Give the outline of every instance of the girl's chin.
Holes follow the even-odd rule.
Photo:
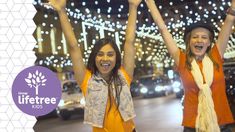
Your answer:
[[[194,52],[194,56],[198,56],[198,57],[206,55],[205,54],[205,52],[201,52],[203,51],[199,52]]]

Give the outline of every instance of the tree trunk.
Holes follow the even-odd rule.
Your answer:
[[[36,91],[36,95],[38,95],[38,86],[35,87]]]

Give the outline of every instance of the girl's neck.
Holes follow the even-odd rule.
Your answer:
[[[196,61],[202,61],[203,57],[204,59],[204,54],[203,56],[196,56],[194,57]]]
[[[102,75],[101,73],[101,77],[108,83],[110,79],[110,75]]]

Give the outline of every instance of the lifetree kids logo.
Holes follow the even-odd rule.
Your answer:
[[[56,108],[61,98],[62,91],[61,90],[61,86],[60,82],[55,73],[54,73],[50,70],[44,67],[38,66],[34,66],[27,68],[20,72],[15,79],[13,83],[12,89],[12,93],[13,99],[18,108],[23,112],[29,114],[29,115],[38,116],[44,115],[50,112]]]

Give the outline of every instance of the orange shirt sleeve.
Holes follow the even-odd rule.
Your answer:
[[[85,76],[83,81],[80,87],[81,87],[82,92],[84,96],[86,95],[87,85],[88,87],[88,82],[91,77],[91,72],[88,70],[86,70]]]
[[[130,86],[132,79],[128,74],[124,68],[122,65],[120,69],[122,73],[127,81],[128,85]]]
[[[180,51],[179,58],[179,62],[178,66],[175,66],[175,70],[178,72],[182,69],[180,68],[184,68],[182,67],[184,64],[186,59],[185,54],[181,49]]]

